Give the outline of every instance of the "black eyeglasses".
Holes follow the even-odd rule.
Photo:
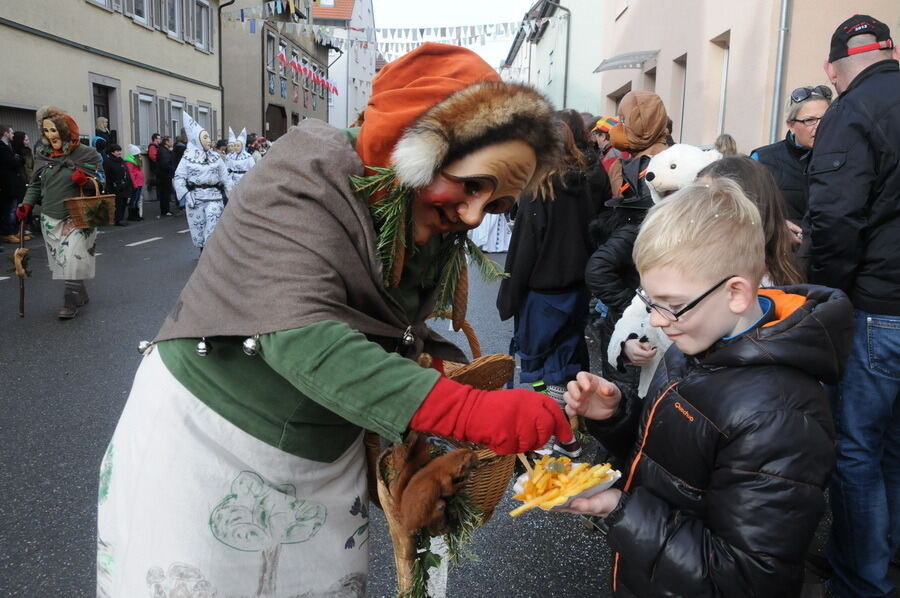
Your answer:
[[[817,86],[809,86],[797,88],[792,91],[790,97],[792,103],[799,103],[805,101],[813,96],[819,96],[830,101],[832,97],[832,91],[828,86],[822,85]]]
[[[823,117],[809,117],[804,119],[792,119],[788,122],[795,123],[800,123],[808,127],[817,124]]]
[[[680,317],[690,310],[694,308],[703,300],[736,275],[731,275],[721,280],[708,290],[682,308],[676,311],[652,302],[641,287],[637,289],[637,295],[646,306],[648,314],[653,309],[660,315],[671,322],[677,322]]]

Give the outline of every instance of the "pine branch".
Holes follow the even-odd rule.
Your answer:
[[[473,542],[475,530],[483,524],[483,514],[465,490],[461,490],[447,500],[447,508],[448,516],[452,518],[450,530],[445,536],[450,562],[454,567],[458,566],[462,560],[477,560],[476,556],[467,547]]]
[[[435,302],[435,310],[451,310],[453,303],[457,286],[461,271],[465,264],[465,243],[460,237],[465,238],[465,232],[460,234],[449,236],[452,240],[447,252],[446,261],[442,269],[438,283]]]
[[[495,281],[502,278],[508,278],[509,274],[504,271],[500,266],[487,257],[485,253],[470,239],[466,236],[466,251],[472,262],[479,270],[484,281],[489,282]]]

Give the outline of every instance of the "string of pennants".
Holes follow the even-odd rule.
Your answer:
[[[285,69],[289,69],[308,79],[313,83],[317,85],[323,85],[331,94],[340,95],[338,88],[331,80],[321,76],[313,69],[308,67],[301,62],[292,57],[288,59],[283,48],[278,53],[277,58]]]
[[[368,48],[373,44],[389,60],[412,50],[427,41],[464,46],[483,45],[488,42],[509,39],[521,32],[528,34],[535,33],[552,18],[545,18],[475,25],[392,28],[368,28],[352,27],[348,29],[330,26],[292,22],[277,24],[283,33],[313,35],[317,43],[344,50],[349,47]],[[293,14],[293,3],[286,0],[271,0],[258,6],[227,11],[223,11],[223,16],[229,22],[239,22],[252,33],[256,32],[266,18],[274,15]]]

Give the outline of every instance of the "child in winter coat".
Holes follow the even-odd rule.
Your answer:
[[[143,170],[141,152],[138,146],[131,144],[129,147],[129,154],[125,156],[124,160],[126,168],[133,184],[134,190],[128,204],[128,215],[127,219],[130,221],[139,221],[143,220],[142,214],[142,204],[141,199],[142,191],[145,181]]]
[[[635,243],[634,259],[644,288],[638,294],[651,312],[651,323],[672,340],[645,402],[632,391],[583,371],[569,384],[565,397],[569,411],[596,420],[607,432],[599,437],[612,451],[634,450],[621,485],[587,499],[575,499],[568,510],[600,516],[614,555],[612,587],[615,595],[660,596],[797,596],[802,586],[804,557],[823,511],[825,486],[834,464],[834,428],[823,384],[837,383],[850,346],[853,307],[842,291],[810,285],[758,290],[766,268],[760,212],[733,181],[718,179],[684,188],[650,210]]]

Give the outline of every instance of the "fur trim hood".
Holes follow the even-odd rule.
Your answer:
[[[473,84],[453,94],[429,110],[405,131],[392,152],[392,160],[399,179],[411,187],[421,187],[430,183],[438,171],[450,162],[490,144],[512,140],[522,140],[535,150],[538,166],[532,181],[532,185],[556,166],[563,147],[551,105],[539,92],[525,85],[491,81]]]
[[[527,86],[502,82],[497,72],[472,50],[455,46],[428,42],[385,66],[374,80],[372,94],[362,117],[363,122],[355,147],[367,169],[393,167],[399,181],[413,188],[428,185],[443,166],[460,157],[492,143],[519,139],[527,143],[535,150],[538,161],[536,172],[531,182],[532,187],[549,171],[555,168],[562,146],[552,106],[539,92]]]

